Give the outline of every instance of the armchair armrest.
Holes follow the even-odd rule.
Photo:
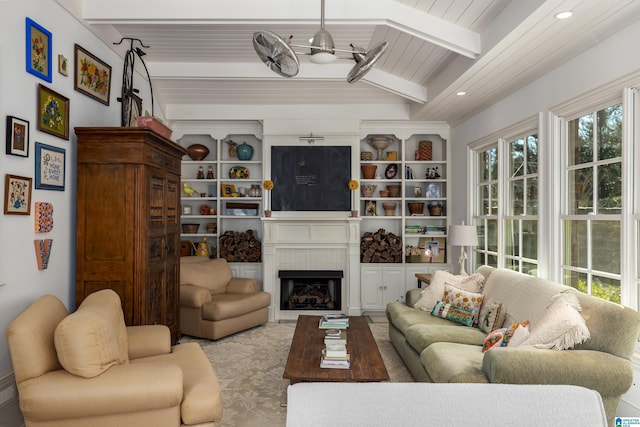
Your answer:
[[[64,420],[88,417],[105,416],[122,413],[134,413],[179,406],[183,395],[183,374],[181,368],[175,364],[161,363],[133,363],[135,364],[115,365],[96,377],[88,379],[73,375],[64,370],[53,371],[20,383],[19,388],[21,409],[27,418],[34,420]]]
[[[413,307],[417,301],[422,297],[421,292],[425,289],[423,288],[414,288],[409,290],[408,290],[405,297],[406,305],[410,307]]]
[[[163,354],[167,354],[171,352],[171,340],[170,331],[168,327],[164,325],[142,325],[138,326],[127,326],[128,346],[128,355],[130,360]]]
[[[257,282],[255,279],[243,278],[232,278],[228,285],[227,289],[227,293],[234,294],[251,293],[258,292],[259,290]]]
[[[630,361],[605,352],[586,350],[557,350],[518,347],[491,349],[484,354],[482,370],[491,383],[526,384],[563,384],[583,386],[597,391],[603,396],[612,396],[624,394],[630,387],[633,375]]]
[[[180,306],[184,307],[197,308],[201,307],[212,299],[210,290],[199,286],[191,285],[180,285]]]

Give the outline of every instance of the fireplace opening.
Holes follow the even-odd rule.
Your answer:
[[[279,270],[278,275],[280,279],[280,286],[281,290],[280,307],[281,310],[342,310],[341,300],[343,271],[335,270]]]

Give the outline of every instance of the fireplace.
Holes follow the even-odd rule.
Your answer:
[[[342,270],[279,270],[278,275],[280,279],[280,310],[342,310],[342,279],[344,275]]]

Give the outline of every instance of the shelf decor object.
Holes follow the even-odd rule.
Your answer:
[[[385,160],[383,153],[384,149],[385,149],[391,145],[391,141],[390,138],[384,137],[372,137],[368,142],[370,146],[377,150],[377,158],[376,160],[380,161]]]
[[[450,246],[461,246],[461,251],[459,260],[460,268],[460,275],[465,276],[467,275],[465,268],[465,264],[467,257],[464,247],[469,246],[474,247],[478,245],[478,240],[476,227],[472,225],[464,225],[464,220],[461,225],[450,225],[448,235]]]
[[[207,157],[209,153],[209,149],[205,145],[199,144],[191,144],[187,149],[188,156],[195,161],[200,161]]]

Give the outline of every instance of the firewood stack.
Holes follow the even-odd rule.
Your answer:
[[[247,230],[244,232],[235,232],[230,230],[223,233],[219,238],[220,257],[225,259],[229,262],[261,262],[261,243],[254,235],[252,230]]]
[[[403,254],[403,246],[401,237],[395,235],[387,232],[383,229],[379,229],[376,233],[367,232],[362,235],[360,249],[362,263],[401,263]]]

